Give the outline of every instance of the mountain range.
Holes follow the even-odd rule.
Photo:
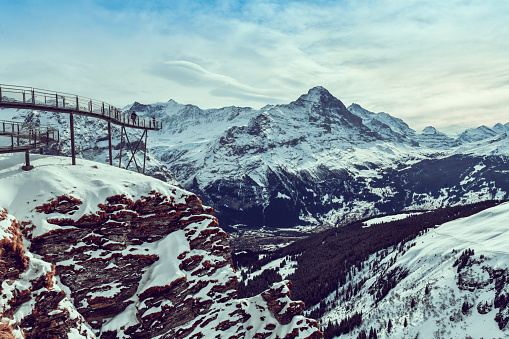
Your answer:
[[[1,309],[0,334],[8,338],[65,336],[78,338],[217,337],[320,338],[322,330],[330,338],[505,337],[509,320],[509,263],[506,249],[508,204],[503,202],[508,192],[509,125],[481,126],[451,137],[428,125],[420,134],[403,121],[385,113],[373,113],[354,103],[348,107],[322,87],[316,87],[287,105],[269,105],[259,109],[232,107],[205,110],[173,101],[144,105],[136,102],[123,109],[162,120],[164,129],[149,134],[147,163],[147,176],[109,166],[105,122],[75,117],[79,157],[77,166],[71,166],[67,157],[33,155],[33,171],[20,171],[21,155],[0,155],[0,203]],[[270,253],[230,253],[227,230],[241,227],[284,227],[324,225],[331,228]],[[68,118],[40,111],[0,109],[1,119],[58,125],[63,136],[59,146],[44,150],[48,154],[70,155]],[[120,130],[113,129],[115,152],[120,148]],[[128,131],[133,147],[141,133]],[[125,152],[121,163],[129,161]],[[241,256],[251,261],[244,265]]]
[[[418,209],[430,209],[484,200],[505,198],[509,189],[507,157],[509,153],[508,124],[468,129],[454,139],[428,125],[420,134],[410,128],[405,122],[386,113],[373,113],[356,104],[347,107],[322,87],[315,87],[291,103],[282,105],[268,105],[258,110],[245,107],[226,107],[218,109],[204,109],[191,105],[183,105],[171,100],[165,103],[143,104],[136,102],[125,107],[123,111],[134,111],[139,115],[153,117],[162,121],[163,127],[159,132],[151,132],[148,141],[147,173],[197,193],[205,204],[213,207],[225,228],[236,225],[282,227],[301,225],[342,225],[354,220],[379,214]],[[79,142],[78,156],[103,162],[107,161],[105,122],[80,117],[78,127],[84,136]],[[51,153],[70,154],[68,123],[64,116],[36,111],[0,110],[3,118],[58,124],[63,129],[60,149]],[[116,151],[120,148],[119,130],[114,130],[113,137]],[[140,133],[130,132],[132,143]],[[121,163],[128,163],[126,153]]]
[[[225,226],[240,224],[254,226],[284,227],[307,224],[328,224],[332,226],[373,215],[413,209],[429,209],[490,199],[505,198],[509,187],[505,174],[509,169],[506,159],[509,152],[507,133],[509,125],[496,124],[492,129],[484,126],[464,131],[456,138],[452,138],[430,126],[418,134],[402,120],[385,113],[372,113],[355,104],[348,107],[322,87],[315,87],[291,103],[284,105],[268,105],[259,110],[237,107],[203,110],[191,105],[181,105],[173,101],[148,105],[136,103],[125,108],[143,115],[153,116],[163,121],[163,129],[157,133],[150,147],[151,154],[170,169],[183,187],[197,193],[206,204],[214,207]]]

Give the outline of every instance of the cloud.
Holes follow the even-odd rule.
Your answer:
[[[236,83],[235,79],[222,75],[213,73],[194,63],[186,61],[167,61],[160,64],[156,64],[152,69],[152,73],[156,75],[175,82],[184,86],[197,87],[222,86],[223,85]]]
[[[251,101],[256,101],[266,103],[276,102],[280,100],[266,94],[273,92],[253,88],[242,84],[230,77],[208,71],[204,68],[194,63],[187,61],[166,61],[161,64],[157,64],[152,68],[151,73],[152,73],[183,86],[195,88],[200,87],[210,89],[209,93],[213,96],[222,97],[231,97]]]
[[[0,76],[3,80],[23,85],[62,90],[70,87],[87,93],[78,93],[114,103],[151,102],[172,98],[180,102],[196,104],[205,108],[233,105],[260,107],[267,103],[288,103],[315,85],[322,85],[346,104],[356,102],[373,111],[384,111],[401,118],[418,130],[428,125],[457,128],[458,121],[468,127],[482,119],[489,125],[504,117],[509,106],[508,89],[509,29],[505,15],[509,10],[509,3],[490,0],[480,2],[426,0],[340,1],[286,1],[264,0],[236,1],[225,0],[209,1],[145,1],[89,0],[66,2],[28,0],[21,2],[9,2],[0,13],[0,35],[6,48],[0,56]]]

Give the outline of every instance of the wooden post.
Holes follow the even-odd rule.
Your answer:
[[[113,161],[112,156],[112,148],[111,131],[111,123],[112,122],[108,121],[108,133],[109,151],[109,162],[111,166]]]
[[[71,112],[70,116],[70,120],[71,138],[71,143],[72,161],[72,165],[76,165],[75,151],[75,147],[74,130],[74,122],[73,115]]]

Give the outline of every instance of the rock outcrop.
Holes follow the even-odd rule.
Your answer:
[[[3,210],[0,232],[2,297],[0,303],[2,331],[17,338],[61,338],[72,332],[75,337],[95,338],[200,338],[204,337],[241,338],[245,337],[316,338],[321,336],[317,323],[302,316],[303,303],[290,300],[289,282],[272,287],[261,296],[237,300],[237,279],[231,263],[231,254],[227,235],[219,226],[212,208],[204,207],[195,195],[152,178],[112,168],[98,174],[105,181],[87,179],[83,172],[89,170],[88,166],[73,166],[63,177],[72,178],[69,189],[52,186],[61,180],[62,172],[56,177],[52,169],[37,166],[22,179],[28,188],[31,181],[53,175],[57,178],[42,183],[42,189],[52,194],[26,194],[34,199],[9,205],[20,216],[18,221]],[[125,184],[125,173],[129,173],[131,184]]]
[[[85,323],[83,316],[76,311],[70,299],[63,290],[59,287],[55,278],[55,266],[34,257],[31,253],[26,251],[23,242],[23,237],[19,229],[21,224],[4,209],[0,209],[0,281],[2,282],[0,292],[1,317],[0,338],[60,338],[67,337],[72,334],[85,338],[91,338],[95,337],[92,332]]]

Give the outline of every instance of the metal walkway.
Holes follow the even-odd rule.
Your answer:
[[[36,126],[18,122],[0,120],[0,136],[5,136],[10,137],[10,145],[6,146],[0,146],[0,153],[5,153],[24,152],[50,146],[59,142],[59,130],[55,127],[40,125],[41,126]]]
[[[125,128],[132,128],[144,130],[134,152],[131,150],[132,156],[128,163],[127,168],[133,159],[139,173],[141,171],[134,156],[144,136],[145,138],[145,146],[143,170],[143,174],[145,170],[146,146],[148,129],[156,131],[161,129],[162,125],[161,121],[150,118],[134,116],[128,113],[123,112],[114,106],[106,103],[89,98],[67,93],[50,91],[36,88],[20,86],[0,84],[0,108],[32,109],[33,110],[50,111],[58,113],[70,114],[72,165],[76,164],[75,158],[74,115],[78,115],[101,119],[108,122],[109,160],[110,165],[113,165],[111,137],[111,124],[117,125],[121,127],[121,142],[119,166],[121,168],[121,162],[124,133],[130,145]],[[14,144],[11,144],[11,153],[14,148]]]

